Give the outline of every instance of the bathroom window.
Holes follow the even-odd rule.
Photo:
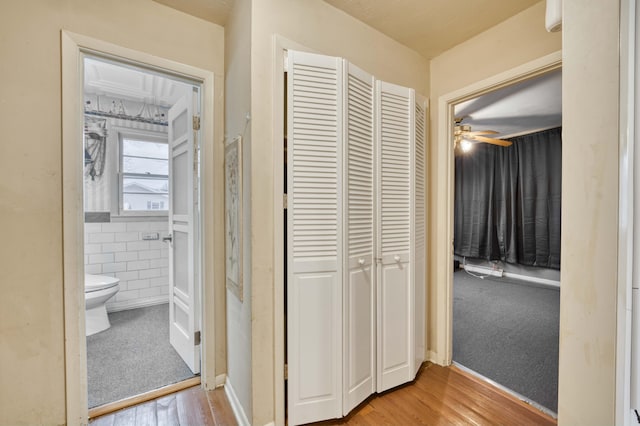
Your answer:
[[[168,170],[169,166],[168,151],[168,144],[162,141],[137,137],[120,136],[120,206],[121,214],[153,215],[162,214],[166,215],[168,211]]]

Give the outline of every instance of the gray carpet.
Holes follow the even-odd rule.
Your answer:
[[[94,407],[135,395],[195,376],[169,343],[169,304],[163,304],[154,306],[117,312],[109,314],[111,328],[87,338],[88,388],[88,399],[89,407]]]
[[[458,363],[522,395],[552,411],[557,413],[559,323],[559,289],[524,284],[518,281],[492,277],[483,279],[473,277],[463,271],[456,271],[454,275],[453,336],[453,360]]]

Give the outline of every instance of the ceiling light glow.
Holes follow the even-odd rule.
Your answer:
[[[460,143],[461,150],[464,152],[468,152],[471,151],[473,145],[469,140],[463,139]]]

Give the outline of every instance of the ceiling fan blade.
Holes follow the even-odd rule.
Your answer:
[[[469,139],[477,141],[506,147],[512,145],[512,142],[493,138],[488,138],[483,136],[479,136],[475,135],[477,136],[470,136]]]
[[[494,134],[498,134],[499,132],[491,130],[484,130],[480,131],[476,131],[466,132],[465,134],[469,136],[483,135]]]

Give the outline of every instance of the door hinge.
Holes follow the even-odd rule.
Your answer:
[[[193,130],[200,130],[200,116],[196,115],[194,115],[193,118]]]
[[[287,194],[283,194],[283,209],[285,209],[285,211],[288,207],[288,198]]]
[[[196,331],[194,334],[194,346],[196,346],[200,345],[201,341],[201,333],[200,331]]]
[[[288,364],[285,364],[284,367],[284,379],[287,380],[288,378]]]

